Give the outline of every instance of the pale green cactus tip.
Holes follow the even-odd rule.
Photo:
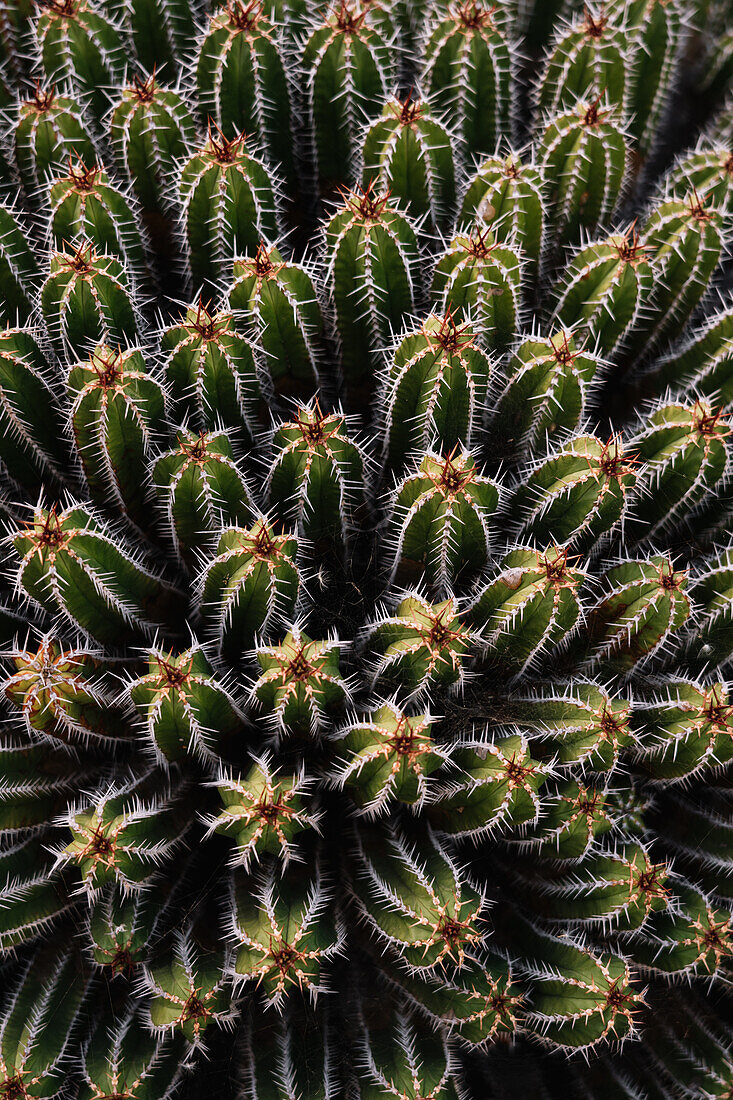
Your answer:
[[[293,774],[279,772],[267,754],[254,759],[246,776],[240,777],[224,770],[211,785],[216,787],[223,808],[218,814],[207,819],[210,831],[230,836],[237,842],[231,864],[248,868],[251,862],[266,858],[267,853],[273,854],[285,864],[291,859],[299,860],[298,834],[310,829],[318,831],[321,814],[311,798],[314,780],[305,776],[302,768]]]
[[[337,639],[313,640],[296,624],[285,635],[281,643],[276,646],[257,645],[255,653],[261,673],[251,688],[251,698],[269,719],[276,739],[287,735],[313,737],[320,735],[329,719],[346,705],[350,697],[349,682],[340,674],[339,663],[341,644]]]
[[[261,516],[249,529],[234,527],[225,528],[219,540],[215,556],[207,562],[198,582],[198,596],[204,624],[219,652],[238,662],[256,639],[270,635],[289,616],[295,613],[300,591],[300,575],[297,563],[298,541],[295,535],[287,533],[277,534],[267,519]]]

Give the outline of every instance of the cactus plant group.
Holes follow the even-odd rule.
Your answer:
[[[0,1100],[184,1100],[213,1095],[245,1100],[725,1100],[733,1095],[733,432],[733,122],[731,0],[156,0],[0,0],[0,508],[4,532],[0,612]]]

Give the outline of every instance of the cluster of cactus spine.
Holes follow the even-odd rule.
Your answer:
[[[730,0],[132,0],[5,0],[0,11],[0,501],[5,546],[0,613],[0,1100],[191,1100],[214,1093],[239,1100],[526,1100],[723,1100],[733,1093],[733,542],[733,299],[733,128]]]

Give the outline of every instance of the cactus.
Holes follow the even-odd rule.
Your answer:
[[[501,140],[511,138],[512,86],[512,53],[497,10],[479,0],[466,0],[449,6],[446,12],[438,5],[432,24],[428,26],[421,62],[421,79],[424,88],[438,109],[453,117],[467,149],[473,154],[492,154]]]
[[[649,157],[658,142],[675,77],[683,39],[682,6],[675,0],[671,3],[654,0],[632,0],[631,4],[620,0],[613,0],[609,7],[609,16],[623,20],[629,51],[626,63],[628,74],[628,112],[630,132],[643,157]]]
[[[388,193],[379,194],[371,181],[364,190],[345,193],[343,207],[334,214],[325,228],[325,242],[328,284],[333,303],[344,375],[348,383],[358,383],[372,375],[389,340],[417,305],[419,251],[414,225],[390,203]]]
[[[683,199],[672,198],[655,206],[641,230],[642,243],[647,250],[653,278],[653,288],[647,301],[643,324],[637,325],[635,347],[644,346],[650,350],[678,335],[704,294],[711,276],[719,260],[722,244],[721,216],[707,205],[706,197],[692,191]]]
[[[159,85],[154,75],[144,80],[134,76],[132,83],[123,89],[113,107],[109,120],[110,140],[116,165],[124,178],[129,178],[132,189],[146,212],[155,212],[176,207],[171,195],[176,164],[196,143],[196,126],[184,101],[174,89]]]
[[[621,521],[627,506],[627,494],[636,481],[619,440],[614,438],[603,444],[597,437],[577,435],[554,454],[531,470],[520,472],[517,486],[506,507],[517,519],[517,530],[523,539],[536,538],[542,543],[550,540],[571,545],[576,550],[595,543],[616,524]]]
[[[479,631],[479,639],[490,661],[507,670],[514,668],[521,673],[546,651],[568,641],[581,614],[576,590],[582,579],[582,573],[569,565],[567,549],[552,547],[543,552],[520,549],[511,551],[500,564],[495,574],[480,591],[468,610],[468,621]]]
[[[529,850],[542,857],[575,863],[583,859],[598,839],[609,833],[613,825],[607,797],[603,790],[571,780],[566,780],[549,789],[544,801],[545,817],[533,827],[527,830],[526,839],[515,841],[514,847]]]
[[[565,432],[572,432],[578,427],[584,415],[588,394],[599,367],[598,357],[579,344],[573,335],[563,329],[552,332],[548,337],[530,336],[522,340],[513,353],[506,367],[507,379],[502,390],[497,396],[490,417],[490,436],[492,450],[500,456],[514,457],[523,450],[539,455]]]
[[[429,791],[428,778],[448,757],[446,750],[435,743],[430,733],[431,715],[409,716],[393,703],[386,703],[363,717],[357,717],[339,733],[342,762],[337,779],[339,785],[348,785],[353,791],[361,812],[373,816],[383,814],[391,801],[395,800],[420,807]]]
[[[5,681],[4,696],[19,710],[27,732],[49,742],[72,743],[114,737],[113,726],[115,716],[114,698],[102,663],[93,651],[65,650],[53,637],[45,637],[35,653],[22,649],[13,654],[14,673]]]
[[[710,317],[700,329],[691,332],[682,345],[678,345],[661,358],[655,372],[655,378],[660,386],[668,385],[676,391],[683,392],[687,386],[704,398],[716,398],[724,406],[728,406],[731,398],[731,359],[733,331],[733,316],[728,309]]]
[[[188,1062],[183,1038],[160,1042],[152,1036],[134,1011],[129,1011],[108,1026],[99,1025],[84,1055],[84,1081],[81,1094],[88,1100],[97,1095],[112,1094],[121,1088],[139,1097],[156,1093],[162,1097],[176,1088]]]
[[[237,463],[230,440],[225,431],[194,433],[181,429],[176,448],[161,454],[150,473],[164,514],[168,534],[177,556],[188,569],[194,568],[198,554],[204,550],[219,528],[229,523],[244,524],[254,519],[256,510],[249,490]]]
[[[424,567],[425,579],[429,586],[443,592],[463,587],[466,578],[480,571],[489,563],[491,548],[490,522],[497,507],[499,494],[496,484],[479,473],[470,454],[458,451],[443,456],[429,452],[418,463],[415,472],[404,478],[396,487],[391,504],[387,538],[393,543],[391,576],[394,580],[401,566],[416,563]]]
[[[295,420],[281,424],[274,432],[272,444],[273,460],[265,485],[270,506],[275,516],[282,522],[294,522],[305,537],[322,544],[342,543],[348,539],[354,528],[359,510],[364,506],[363,484],[366,460],[358,445],[349,438],[346,417],[340,414],[324,415],[316,402],[312,405],[298,407]]]
[[[445,127],[433,117],[428,104],[410,94],[403,100],[389,99],[380,116],[371,126],[364,141],[362,178],[365,187],[375,178],[389,191],[393,200],[403,205],[414,218],[427,217],[430,224],[436,228],[447,225],[455,203],[455,172],[451,138]]]
[[[566,30],[560,29],[556,37],[549,45],[540,83],[537,89],[537,111],[545,115],[553,115],[561,110],[572,108],[576,100],[595,95],[605,93],[610,104],[624,105],[627,72],[622,27],[611,22],[602,5],[598,11],[586,4],[582,17],[573,22]]]
[[[38,282],[40,274],[35,256],[28,246],[27,233],[19,222],[13,209],[0,204],[0,292],[2,296],[2,304],[0,308],[0,319],[9,324],[27,322],[32,312],[33,288]]]
[[[254,330],[269,373],[276,388],[283,393],[297,392],[299,388],[307,388],[309,396],[319,382],[324,324],[317,290],[307,269],[303,266],[285,261],[276,247],[268,247],[262,242],[254,257],[234,260],[233,279],[228,291],[228,305],[244,326]]]
[[[409,967],[428,970],[451,960],[461,964],[466,949],[478,942],[484,899],[430,829],[417,844],[393,824],[380,827],[376,825],[360,829],[356,853],[358,876],[354,884],[360,909],[382,943],[402,952]],[[403,883],[396,902],[394,895],[395,879]]]
[[[625,671],[641,660],[647,659],[664,646],[686,621],[690,612],[690,602],[686,592],[686,572],[675,570],[670,560],[657,555],[650,558],[624,562],[606,571],[602,578],[598,598],[590,605],[587,629],[588,666],[592,668],[615,668]]]
[[[354,184],[356,177],[356,158],[359,148],[360,129],[371,117],[378,114],[381,101],[389,92],[395,73],[394,51],[396,32],[390,16],[389,6],[362,0],[339,0],[321,21],[315,21],[303,52],[304,81],[318,176],[323,185],[340,181]]]
[[[641,244],[637,228],[633,225],[622,234],[613,234],[578,250],[559,277],[558,301],[552,319],[573,330],[576,337],[583,337],[604,359],[619,355],[637,326],[643,322],[645,310],[651,297],[654,280],[653,268],[645,246]]]
[[[477,338],[487,350],[500,353],[506,351],[520,328],[522,261],[520,252],[512,244],[503,245],[492,238],[490,229],[477,230],[473,236],[457,235],[436,263],[431,294],[434,305],[441,311],[451,307],[459,318],[468,317],[476,328]]]
[[[62,410],[51,385],[49,364],[31,330],[9,327],[0,332],[0,454],[7,474],[14,482],[26,486],[29,491],[37,491],[44,485],[63,484],[70,462],[64,442],[64,424]]]
[[[682,522],[706,495],[714,491],[726,474],[730,462],[725,439],[730,431],[729,425],[709,403],[701,401],[691,405],[664,403],[648,416],[641,431],[632,437],[631,445],[644,466],[644,476],[637,479],[630,508],[630,518],[638,536],[653,540],[663,526],[672,522]]]
[[[595,954],[582,944],[536,931],[523,923],[515,925],[515,942],[526,944],[529,972],[533,978],[533,1000],[529,1015],[545,1040],[569,1049],[593,1045],[610,1037],[619,1039],[633,1032],[635,1027],[635,1009],[639,1004],[642,992],[634,984],[628,964],[619,955]],[[571,968],[575,976],[572,983],[566,983],[564,975]]]
[[[113,644],[121,638],[152,632],[156,624],[161,625],[176,591],[134,554],[118,547],[101,522],[83,507],[71,506],[63,510],[36,508],[32,520],[17,532],[12,542],[20,560],[16,581],[25,594],[53,615],[58,615],[72,627],[102,643]]]
[[[471,633],[461,621],[454,597],[432,605],[417,593],[411,593],[399,602],[392,615],[386,615],[368,628],[366,636],[370,650],[374,655],[373,678],[375,682],[394,680],[413,695],[422,693],[433,683],[448,686],[460,684],[463,677],[463,657],[470,645]]]
[[[300,580],[296,562],[297,540],[291,534],[276,535],[271,525],[263,518],[258,518],[249,530],[233,527],[226,528],[219,539],[215,556],[209,560],[205,571],[199,579],[199,596],[202,614],[219,650],[236,657],[259,636],[263,636],[295,610]]]
[[[712,207],[724,215],[730,214],[733,200],[733,162],[730,149],[723,142],[699,141],[697,149],[679,159],[667,175],[666,181],[670,196],[683,199],[693,191],[705,197]]]
[[[458,219],[459,225],[468,229],[474,224],[485,224],[490,226],[495,238],[501,242],[513,241],[519,248],[533,278],[536,274],[542,249],[545,215],[542,176],[535,164],[523,162],[515,152],[505,157],[491,156],[482,161],[470,182],[463,198]]]
[[[437,1044],[431,1042],[429,1028],[420,1024],[398,1005],[389,1018],[376,1025],[363,1024],[364,1059],[368,1068],[365,1074],[367,1086],[373,1082],[378,1087],[395,1095],[409,1095],[408,1089],[419,1095],[429,1089],[437,1100],[454,1100],[457,1095],[452,1078],[453,1059],[447,1039]]]
[[[34,26],[37,49],[46,78],[53,83],[68,81],[83,101],[88,100],[91,113],[99,123],[109,106],[108,89],[121,79],[125,68],[126,56],[121,30],[116,22],[86,0],[45,0]]]
[[[68,175],[52,180],[49,189],[49,203],[51,210],[49,224],[52,246],[59,249],[78,240],[89,241],[97,252],[111,254],[118,257],[138,282],[144,281],[146,268],[145,249],[139,227],[139,216],[124,194],[112,185],[106,172],[99,164],[88,164],[79,158],[75,164],[69,157]]]
[[[348,686],[339,672],[339,657],[340,643],[336,640],[312,640],[297,626],[293,626],[285,635],[280,646],[257,646],[256,654],[261,673],[251,689],[252,696],[272,721],[276,734],[316,735],[324,728],[329,714],[339,710],[348,697]]]
[[[124,13],[124,23],[133,43],[138,63],[148,72],[161,71],[165,74],[170,71],[175,71],[177,58],[188,51],[190,42],[195,32],[195,6],[188,0],[131,0],[130,6]]]
[[[93,900],[103,887],[114,884],[127,892],[141,889],[154,873],[157,861],[180,847],[182,840],[179,828],[181,789],[159,788],[151,795],[150,791],[155,785],[155,772],[149,771],[122,784],[117,788],[106,788],[86,797],[80,806],[70,806],[65,821],[70,839],[56,851],[57,866],[74,871],[81,880],[81,887]]]
[[[241,720],[237,707],[224,687],[214,679],[211,667],[200,649],[193,648],[177,655],[151,650],[148,657],[148,672],[128,685],[129,698],[138,711],[145,734],[160,759],[176,761],[188,754],[217,758],[217,745],[239,732]]]
[[[136,342],[139,325],[137,308],[130,276],[121,260],[114,256],[96,253],[92,243],[81,241],[73,251],[63,250],[52,255],[49,274],[41,287],[40,302],[45,322],[59,352],[80,355],[88,353],[94,346],[104,342],[121,345],[127,341]]]
[[[282,48],[278,40],[277,28],[265,18],[260,0],[234,0],[213,14],[200,44],[196,65],[198,101],[202,122],[213,119],[227,137],[232,138],[243,132],[256,137],[270,160],[278,164],[285,178],[291,181],[294,169],[291,124],[290,87]]]
[[[178,419],[190,419],[198,430],[216,430],[220,425],[238,430],[246,439],[254,436],[260,393],[260,378],[252,345],[237,330],[231,313],[216,310],[199,299],[198,303],[189,307],[180,320],[164,330],[160,339],[166,377]]]
[[[98,345],[87,360],[71,367],[68,379],[68,391],[71,407],[71,424],[77,450],[81,458],[90,497],[98,508],[128,517],[140,525],[145,525],[150,486],[148,470],[149,459],[155,437],[165,430],[165,400],[161,387],[148,373],[141,352],[136,349],[114,349],[106,345]]]
[[[11,991],[11,997],[0,1021],[0,1048],[1,1052],[0,1085],[9,1096],[27,1094],[30,1086],[39,1096],[51,1097],[56,1090],[56,1074],[70,1041],[70,1032],[82,1009],[85,990],[89,983],[89,976],[72,950],[57,951],[50,954],[38,951],[23,965]]]
[[[32,97],[20,103],[13,133],[15,159],[24,189],[28,197],[40,197],[42,186],[64,163],[70,155],[79,157],[86,163],[92,163],[96,156],[95,146],[79,104],[73,96],[59,93],[54,84],[44,87],[38,82]]]
[[[248,868],[252,860],[259,860],[269,853],[280,858],[285,863],[291,858],[298,858],[297,835],[311,828],[318,828],[319,813],[310,808],[308,795],[311,784],[302,774],[280,776],[271,768],[268,758],[256,759],[246,776],[242,778],[223,773],[216,781],[216,787],[223,809],[208,821],[211,831],[232,837],[237,842],[231,862]]]
[[[232,276],[232,262],[236,253],[254,253],[263,237],[276,238],[278,230],[278,205],[270,171],[264,163],[246,151],[244,133],[229,139],[210,125],[206,144],[182,165],[178,185],[178,205],[187,248],[188,268],[192,285],[197,289],[214,289]]]
[[[144,962],[149,950],[149,941],[164,910],[153,910],[147,905],[144,892],[139,892],[126,895],[115,886],[101,891],[90,907],[88,917],[88,928],[93,962],[113,977],[119,974],[131,974]]]
[[[725,685],[718,683],[707,689],[702,689],[693,683],[680,681],[668,685],[663,696],[647,702],[640,709],[636,720],[638,724],[638,744],[634,755],[647,773],[654,778],[672,780],[682,779],[710,767],[723,767],[730,753],[728,735],[730,709]]]
[[[177,937],[170,960],[153,969],[147,969],[143,983],[150,996],[148,1009],[150,1030],[157,1036],[181,1036],[194,1047],[202,1045],[207,1031],[213,1025],[228,1026],[233,1018],[233,1005],[230,983],[222,973],[224,960],[213,957],[211,952],[203,953],[187,930]]]
[[[546,182],[546,198],[548,205],[548,247],[577,242],[584,231],[589,233],[608,223],[617,207],[626,176],[628,155],[626,141],[618,120],[618,108],[606,104],[602,98],[580,100],[571,110],[562,111],[548,121],[538,141],[538,157],[542,174]]]
[[[443,769],[446,773],[434,794],[428,813],[434,826],[447,835],[478,839],[504,827],[524,825],[537,819],[541,804],[537,791],[547,777],[530,754],[523,738],[507,737],[490,744],[466,741],[451,754],[450,768]]]
[[[285,996],[295,988],[310,990],[314,996],[322,987],[322,966],[340,950],[343,933],[333,914],[328,890],[324,882],[316,859],[309,867],[307,874],[298,874],[292,867],[278,882],[272,866],[264,871],[254,891],[240,879],[233,882],[234,908],[231,918],[231,935],[234,945],[233,977],[236,985],[257,981],[268,1005],[280,1006]]]
[[[408,457],[426,449],[431,443],[438,442],[448,451],[458,444],[469,446],[473,443],[480,427],[491,366],[486,356],[477,345],[470,325],[456,323],[454,310],[449,308],[442,318],[432,313],[418,330],[405,336],[396,347],[385,380],[382,415],[385,423],[383,453],[390,467],[401,468]]]
[[[728,0],[505,0],[38,0],[0,2],[0,508],[6,557],[0,605],[0,1100],[168,1100],[230,1094],[244,1100],[507,1100],[538,1095],[544,1100],[722,1100],[731,1093],[733,934],[733,497],[731,491],[733,138]]]

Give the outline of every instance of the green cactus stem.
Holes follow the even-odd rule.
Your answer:
[[[262,517],[250,528],[228,527],[222,533],[214,556],[199,580],[199,598],[203,620],[218,650],[236,661],[257,637],[266,637],[283,621],[295,611],[300,581],[296,560],[297,539],[291,534],[275,534],[271,525]]]
[[[496,9],[478,0],[468,0],[450,6],[443,12],[440,5],[426,39],[421,60],[421,83],[437,109],[456,119],[457,126],[467,148],[474,153],[493,154],[501,140],[511,139],[512,85],[512,53]]]
[[[342,367],[347,383],[368,383],[381,364],[384,350],[416,306],[419,254],[415,229],[411,221],[392,204],[388,194],[380,194],[372,181],[365,189],[343,193],[343,206],[332,216],[325,229],[325,241],[328,289],[333,303]]]
[[[384,378],[382,420],[386,426],[383,443],[383,454],[390,469],[401,469],[408,459],[427,449],[435,440],[448,452],[458,444],[468,447],[472,445],[480,429],[491,365],[486,355],[477,345],[471,325],[456,323],[454,308],[449,307],[443,316],[431,314],[419,329],[404,336],[395,349]]]
[[[183,163],[178,182],[178,198],[181,226],[186,245],[189,275],[193,289],[215,290],[231,279],[234,256],[240,253],[255,254],[262,238],[277,239],[279,219],[278,183],[273,186],[273,173],[264,162],[246,151],[244,133],[228,138],[211,123],[205,145]]]
[[[305,92],[312,131],[318,176],[323,186],[341,183],[352,184],[356,181],[356,157],[361,147],[361,131],[363,126],[378,113],[391,88],[395,74],[395,32],[387,6],[356,0],[339,0],[320,22],[315,22],[303,52]]]
[[[291,126],[291,99],[286,60],[277,28],[265,16],[262,0],[232,0],[212,14],[199,47],[196,64],[196,77],[200,115],[204,125],[212,118],[228,138],[233,138],[244,132],[256,138],[272,163],[277,164],[286,180],[293,182],[294,165]]]
[[[428,103],[409,94],[403,101],[394,96],[387,101],[380,116],[370,127],[363,145],[362,183],[366,187],[374,178],[389,192],[392,200],[402,206],[416,219],[426,218],[432,228],[447,227],[456,201],[454,155],[451,136],[442,123],[435,118]]]
[[[114,348],[101,344],[94,349],[88,359],[71,367],[68,375],[67,388],[75,443],[81,459],[91,499],[101,510],[116,512],[142,527],[149,525],[149,502],[151,490],[148,468],[154,442],[163,435],[165,420],[165,397],[159,383],[150,376],[141,351],[135,348]]]
[[[319,383],[322,366],[324,323],[317,289],[306,266],[286,261],[275,246],[270,247],[261,242],[254,257],[237,259],[233,263],[233,279],[228,291],[228,305],[240,322],[254,332],[276,391],[289,396],[304,391],[303,396],[311,396]]]

